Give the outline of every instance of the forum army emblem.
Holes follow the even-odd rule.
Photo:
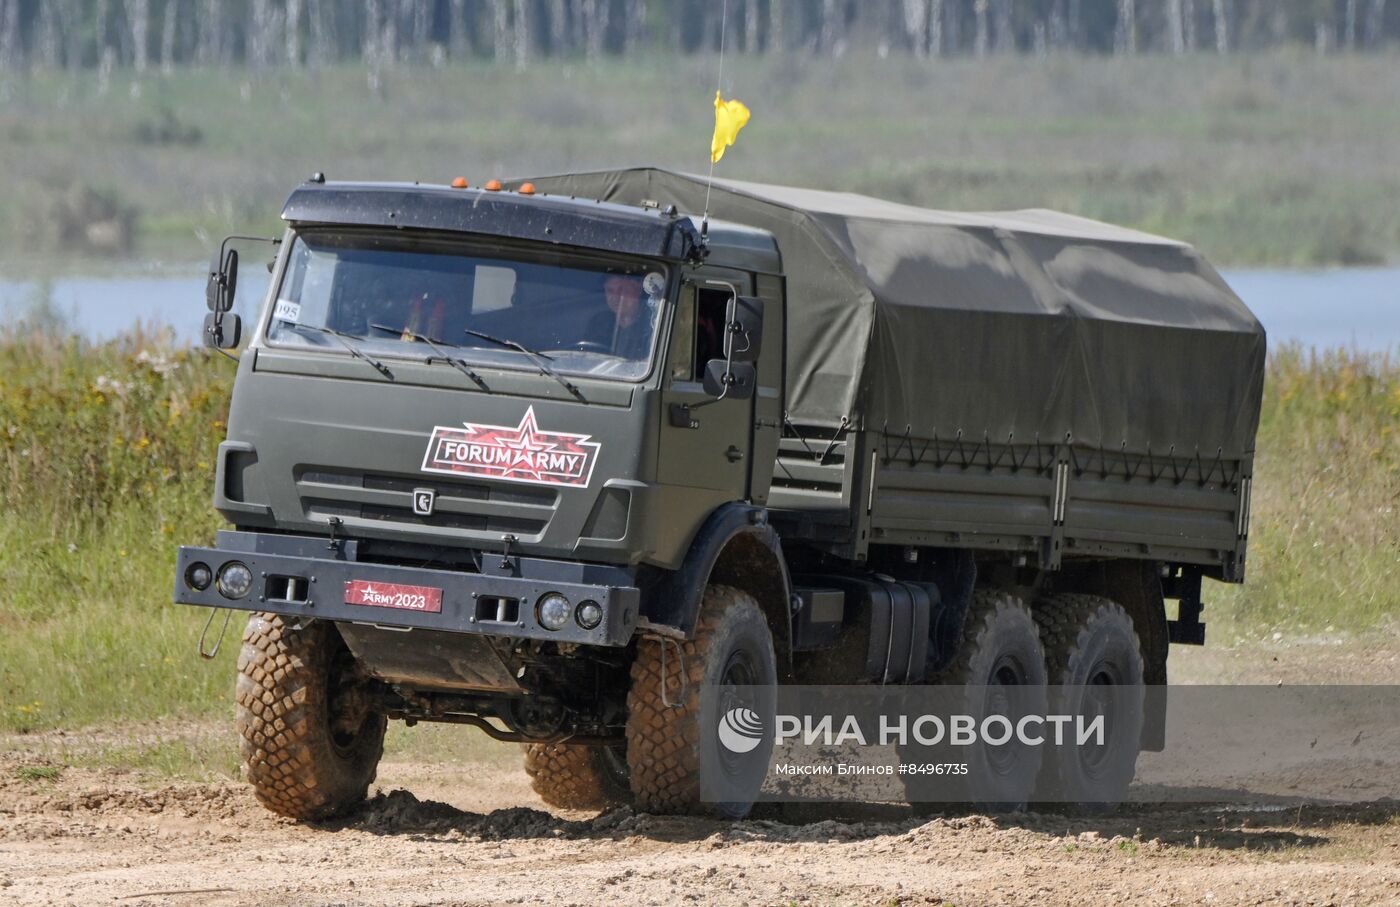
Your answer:
[[[517,426],[501,426],[472,423],[435,427],[426,451],[421,471],[457,476],[467,476],[538,485],[587,487],[601,444],[590,441],[591,435],[541,431],[531,406]]]

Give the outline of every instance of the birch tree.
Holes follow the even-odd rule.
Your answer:
[[[492,0],[493,25],[493,50],[495,61],[499,64],[509,59],[513,49],[511,42],[510,27],[510,0]]]
[[[529,19],[527,13],[528,4],[526,0],[514,0],[513,33],[513,55],[517,71],[524,71],[528,65],[530,41]]]
[[[610,15],[610,3],[605,0],[580,0],[579,12],[582,23],[586,53],[589,60],[595,62],[600,59],[604,50]]]
[[[448,20],[448,38],[449,52],[454,59],[465,57],[468,49],[467,34],[466,0],[450,0]]]
[[[1385,16],[1386,0],[1370,0],[1366,21],[1365,37],[1367,47],[1374,48],[1380,45],[1383,35],[1383,28]]]
[[[149,0],[127,0],[127,23],[131,34],[132,58],[133,66],[138,73],[144,73],[149,65],[149,37],[150,11]]]
[[[902,5],[904,25],[915,56],[922,58],[927,56],[929,47],[929,0],[903,0]]]
[[[288,63],[293,66],[300,66],[302,62],[302,33],[301,26],[304,5],[303,0],[286,0],[285,17],[285,56]]]
[[[42,66],[51,69],[60,68],[62,57],[62,36],[59,24],[59,3],[39,5],[32,55]]]
[[[1213,24],[1216,50],[1218,54],[1223,55],[1228,54],[1230,46],[1229,23],[1229,9],[1226,0],[1213,0]]]
[[[20,0],[0,0],[0,68],[19,70],[23,64],[21,5]]]
[[[993,0],[994,26],[994,44],[996,52],[1000,54],[1010,54],[1015,52],[1016,48],[1015,36],[1012,26],[1012,9],[1011,0]]]
[[[989,8],[989,0],[975,0],[974,9],[976,22],[975,27],[974,52],[976,57],[981,58],[986,56],[989,50],[990,42],[988,14]]]
[[[548,27],[548,39],[550,53],[555,56],[563,56],[568,49],[567,40],[567,9],[565,0],[550,0],[547,7]]]
[[[1065,3],[1065,0],[1054,0],[1049,15],[1047,29],[1047,40],[1050,48],[1060,52],[1070,45],[1071,41]]]
[[[1186,42],[1184,16],[1184,12],[1182,0],[1166,0],[1166,9],[1167,29],[1170,49],[1173,54],[1180,55],[1186,53]]]
[[[832,54],[836,52],[838,37],[838,5],[836,0],[822,0],[818,50],[824,54]]]
[[[1136,4],[1135,0],[1118,0],[1114,44],[1114,53],[1120,55],[1132,55],[1136,53],[1137,47],[1137,37]]]

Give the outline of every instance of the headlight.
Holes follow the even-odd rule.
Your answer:
[[[584,600],[578,607],[575,618],[579,626],[586,630],[591,630],[599,626],[603,618],[603,610],[597,602],[590,600]]]
[[[253,583],[253,577],[250,569],[244,564],[237,562],[231,562],[223,565],[220,569],[217,581],[218,591],[225,597],[231,599],[240,599],[246,597],[250,591]]]
[[[185,576],[186,585],[197,591],[205,591],[211,583],[213,578],[212,572],[209,566],[201,562],[196,562],[187,569]]]
[[[547,629],[554,631],[562,629],[568,622],[572,616],[573,611],[570,601],[560,593],[548,593],[540,598],[537,607],[537,615],[539,623]]]

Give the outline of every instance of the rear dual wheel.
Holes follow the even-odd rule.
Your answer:
[[[1101,718],[1102,740],[1048,748],[1037,794],[1041,800],[1065,804],[1078,812],[1108,811],[1123,800],[1134,775],[1144,719],[1144,666],[1139,640],[1132,620],[1123,607],[1109,599],[1095,595],[1058,594],[1038,602],[1035,615],[1046,656],[1052,713],[1081,716],[1089,723]]]
[[[950,688],[951,701],[942,698],[939,704],[957,714],[974,716],[980,726],[982,717],[1001,714],[1014,726],[1022,715],[1043,713],[1046,701],[1045,660],[1036,624],[1026,603],[1008,592],[985,589],[977,591],[965,620],[963,636],[955,662],[932,681]],[[900,761],[965,763],[966,775],[937,777],[903,774],[906,797],[914,806],[931,801],[969,803],[990,811],[1005,812],[1023,810],[1033,794],[1041,763],[1041,749],[1021,743],[1015,735],[1000,745],[987,744],[979,735],[977,743],[931,754],[926,748],[900,747]]]

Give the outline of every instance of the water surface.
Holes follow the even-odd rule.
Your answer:
[[[1309,271],[1271,270],[1230,270],[1223,275],[1264,324],[1272,347],[1288,341],[1319,348],[1346,348],[1369,352],[1400,353],[1400,268],[1381,269],[1340,269]],[[80,332],[97,339],[111,337],[138,322],[172,326],[181,340],[196,341],[205,313],[203,267],[193,267],[187,272],[156,276],[138,273],[93,278],[68,276],[45,284],[0,279],[0,317],[12,317],[45,291]],[[241,271],[237,310],[246,318],[254,311],[266,289],[267,276],[258,269],[246,267]]]

